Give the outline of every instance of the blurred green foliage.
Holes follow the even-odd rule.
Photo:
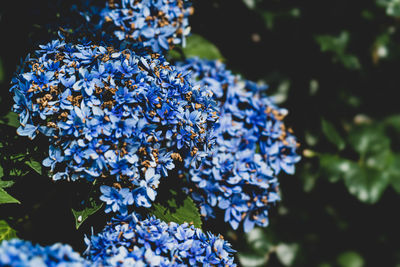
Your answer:
[[[350,39],[350,33],[347,31],[342,31],[338,36],[326,35],[318,35],[314,38],[319,45],[322,52],[331,52],[333,61],[340,63],[346,68],[350,70],[354,69],[358,69],[361,67],[358,58],[354,55],[346,52],[346,49],[349,43]]]

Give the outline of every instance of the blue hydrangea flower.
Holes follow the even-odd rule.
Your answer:
[[[192,83],[202,87],[208,87],[213,93],[220,106],[220,118],[216,126],[216,143],[215,150],[205,159],[199,169],[187,159],[185,166],[189,171],[188,179],[196,185],[191,195],[200,205],[201,214],[207,218],[214,217],[216,210],[223,210],[225,220],[236,230],[242,222],[245,232],[250,231],[255,225],[268,226],[268,208],[279,200],[277,176],[282,170],[290,174],[294,174],[294,166],[300,159],[296,152],[297,143],[295,138],[283,123],[283,118],[287,114],[286,110],[278,108],[267,96],[262,94],[266,87],[257,85],[253,82],[244,80],[232,74],[221,62],[204,60],[194,58],[178,64],[180,69],[191,72]]]
[[[166,223],[153,217],[142,220],[139,219],[138,215],[133,214],[128,216],[113,219],[104,229],[100,234],[93,235],[89,238],[85,238],[85,241],[88,246],[86,252],[88,259],[92,261],[96,264],[107,266],[220,266],[236,266],[233,257],[234,252],[229,243],[220,236],[216,236],[211,233],[205,233],[191,225],[185,223],[180,225],[174,222]]]
[[[176,45],[185,45],[185,37],[190,33],[190,29],[188,21],[188,16],[194,12],[188,0],[158,0],[154,1],[144,0],[136,1],[138,0],[108,0],[105,6],[93,6],[93,2],[86,3],[87,8],[81,8],[80,13],[93,28],[97,30],[111,35],[111,39],[115,38],[121,42],[138,43],[145,47],[149,47],[155,52],[160,52],[167,51]]]
[[[13,239],[9,241],[5,240],[0,243],[0,266],[7,266],[14,267],[24,266],[47,267],[60,266],[83,267],[94,266],[83,258],[68,245],[64,245],[59,243],[49,246],[43,247],[39,245],[34,245],[30,242],[17,239]]]
[[[39,133],[48,136],[50,141],[49,156],[42,164],[51,168],[54,180],[65,179],[74,181],[78,179],[99,180],[102,187],[102,200],[106,202],[106,211],[120,212],[127,215],[127,206],[132,205],[149,207],[156,196],[160,178],[167,175],[182,159],[189,158],[196,162],[201,161],[207,154],[214,140],[212,129],[217,119],[216,104],[212,99],[211,92],[201,87],[191,85],[186,78],[186,74],[178,71],[158,54],[154,53],[139,55],[130,50],[119,51],[113,48],[95,45],[76,45],[57,40],[41,47],[34,56],[28,58],[21,74],[17,74],[13,80],[11,91],[14,95],[15,104],[13,110],[20,114],[21,127],[18,128],[18,134],[33,138]]]

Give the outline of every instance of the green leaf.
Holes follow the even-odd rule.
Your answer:
[[[279,243],[276,241],[280,238],[276,236],[276,232],[270,229],[265,229],[255,228],[245,235],[246,238],[246,242],[245,246],[246,248],[245,252],[239,252],[238,256],[240,263],[244,266],[252,266],[256,267],[261,266],[266,266],[272,254],[276,254],[276,256],[283,266],[291,266],[293,265],[299,250],[299,245],[294,243]]]
[[[386,11],[387,15],[395,17],[400,17],[400,0],[392,0],[388,3]]]
[[[373,123],[369,125],[363,125],[354,127],[349,133],[348,139],[350,144],[354,150],[360,153],[360,157],[359,162],[369,168],[372,168],[379,171],[386,172],[391,163],[393,158],[391,149],[390,144],[391,142],[389,138],[385,133],[384,128],[382,124]]]
[[[242,266],[255,266],[253,267],[263,266],[267,265],[271,255],[276,252],[277,243],[276,241],[277,237],[275,232],[269,228],[267,229],[255,228],[245,235],[246,241],[243,247],[246,247],[245,251],[238,251],[238,258]]]
[[[400,155],[398,154],[393,154],[392,157],[392,162],[388,168],[387,168],[385,174],[386,172],[389,177],[390,183],[393,188],[396,192],[400,194]]]
[[[14,168],[10,170],[9,175],[11,176],[15,176],[20,177],[26,175],[28,172],[29,174],[29,172],[20,168]]]
[[[342,158],[337,155],[327,154],[321,154],[319,158],[320,167],[322,172],[322,175],[327,178],[331,182],[336,182],[343,178],[343,177],[352,167],[354,163],[352,161]]]
[[[373,204],[377,202],[388,185],[389,181],[389,176],[379,170],[365,166],[361,166],[356,163],[352,163],[348,172],[345,173],[344,178],[345,185],[346,185],[349,192],[357,197],[361,201],[366,203]]]
[[[252,248],[250,249],[260,255],[264,255],[268,253],[272,253],[275,249],[276,245],[276,238],[273,232],[270,229],[253,228],[250,232],[246,234],[247,247]]]
[[[392,115],[394,116],[390,116],[386,118],[385,117],[384,123],[389,126],[393,127],[397,132],[400,132],[400,115]]]
[[[361,65],[358,59],[355,55],[348,54],[344,54],[342,55],[338,55],[338,61],[340,61],[343,65],[346,68],[351,70],[360,69],[361,67]]]
[[[14,181],[5,181],[1,179],[0,180],[0,188],[6,188],[11,187],[14,183]]]
[[[2,220],[0,220],[0,244],[2,240],[7,240],[18,237],[17,236],[16,233],[16,231],[10,227],[6,221]]]
[[[363,267],[365,264],[363,257],[357,252],[353,251],[347,251],[340,254],[337,259],[337,262],[340,267]]]
[[[188,195],[181,203],[177,203],[176,197],[168,200],[167,203],[155,203],[150,211],[151,214],[157,217],[157,218],[166,222],[175,222],[181,224],[186,222],[194,224],[195,227],[201,229],[202,223],[200,214],[197,207],[191,198]]]
[[[386,150],[390,150],[390,139],[385,135],[384,128],[379,124],[370,124],[366,125],[362,125],[353,127],[349,133],[348,138],[350,144],[354,149],[356,151],[361,154],[362,157],[368,156],[368,155],[381,153],[381,152]]]
[[[387,7],[390,2],[394,0],[376,0],[377,7],[378,6],[383,7]]]
[[[319,35],[315,37],[315,38],[317,42],[320,46],[322,52],[334,52],[338,54],[344,53],[345,50],[349,42],[350,36],[350,35],[348,31],[342,31],[339,36],[325,35]]]
[[[280,244],[276,247],[276,253],[279,260],[284,266],[292,266],[296,257],[299,248],[298,244],[282,244],[284,243]]]
[[[178,51],[176,50],[178,49],[171,49],[173,50],[169,50],[166,57],[168,58],[166,59],[170,62],[180,61],[184,59],[182,59],[182,54]]]
[[[242,266],[253,267],[258,267],[265,266],[269,259],[269,254],[263,255],[258,255],[250,253],[245,253],[241,252],[243,253],[238,253],[238,257],[240,262]]]
[[[355,69],[359,69],[361,66],[358,58],[354,55],[347,53],[346,54],[346,50],[350,40],[350,33],[347,31],[342,31],[339,36],[325,35],[317,35],[315,38],[316,41],[320,46],[322,52],[331,52],[333,55],[333,61],[342,63],[345,68],[354,70]]]
[[[93,200],[88,202],[87,206],[80,210],[71,209],[74,216],[75,220],[76,229],[78,229],[87,218],[95,213],[102,208],[103,204],[104,203],[97,203]]]
[[[201,36],[199,35],[193,34],[187,38],[187,42],[185,47],[183,49],[184,55],[189,58],[192,57],[197,57],[212,60],[217,60],[215,59],[223,60],[223,58],[218,48],[213,44]]]
[[[16,199],[10,195],[2,188],[0,188],[0,204],[8,204],[15,203],[20,204],[20,202]]]
[[[17,128],[21,125],[20,124],[18,117],[18,114],[13,112],[8,112],[4,117],[0,118],[0,122],[9,126],[11,126]]]
[[[27,165],[31,168],[36,172],[39,174],[42,174],[42,167],[41,163],[36,161],[32,159],[29,159],[31,160],[25,162],[26,166]]]
[[[302,175],[300,175],[300,176],[303,181],[303,188],[304,192],[308,193],[312,191],[314,188],[319,177],[319,173],[314,171],[309,168],[305,166],[304,168],[308,168],[304,170],[302,170]]]
[[[345,142],[343,138],[340,135],[332,123],[324,119],[322,119],[322,130],[324,134],[330,142],[334,144],[339,150],[343,150],[345,147]]]
[[[320,166],[322,175],[327,177],[332,182],[336,182],[342,178],[349,192],[363,202],[372,204],[377,202],[388,185],[390,178],[390,174],[386,171],[370,166],[377,166],[371,163],[367,164],[365,161],[356,162],[342,158],[336,155],[326,154],[322,154],[320,157]],[[390,155],[388,159],[390,162]]]
[[[2,180],[2,178],[4,175],[4,171],[1,165],[0,168],[0,188],[7,188],[13,185],[14,183],[14,181],[6,181]]]
[[[245,5],[250,9],[252,9],[256,8],[258,2],[260,2],[260,0],[242,0]]]

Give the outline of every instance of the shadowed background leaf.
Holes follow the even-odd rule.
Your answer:
[[[0,220],[0,242],[3,240],[7,240],[18,237],[17,236],[16,233],[16,231],[10,227],[6,221],[2,220]]]

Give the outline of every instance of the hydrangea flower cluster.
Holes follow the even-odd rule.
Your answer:
[[[260,92],[266,88],[249,81],[244,81],[227,70],[222,62],[202,60],[195,58],[180,64],[180,68],[186,71],[191,69],[193,82],[201,86],[206,86],[213,91],[220,104],[220,117],[215,134],[217,139],[217,145],[212,155],[206,158],[200,168],[193,168],[188,161],[185,167],[190,168],[189,179],[196,184],[197,190],[193,191],[192,195],[195,200],[200,203],[202,215],[207,218],[215,216],[215,208],[224,211],[224,219],[236,230],[242,221],[245,233],[249,231],[256,225],[263,226],[268,225],[268,210],[270,206],[280,199],[278,193],[278,182],[276,177],[281,170],[293,175],[295,163],[301,158],[296,154],[297,143],[289,128],[288,130],[282,121],[287,111],[276,107],[268,97],[262,96]]]
[[[70,247],[60,244],[44,247],[16,239],[0,243],[0,266],[23,266],[235,266],[231,245],[220,236],[216,236],[209,232],[205,233],[188,223],[163,222],[154,217],[143,219],[135,213],[128,215],[130,211],[139,207],[150,208],[156,197],[161,178],[172,174],[187,175],[188,188],[184,188],[199,205],[201,214],[206,218],[215,217],[216,213],[224,213],[224,218],[235,230],[242,224],[246,233],[256,225],[267,226],[269,207],[279,200],[277,175],[282,171],[293,174],[295,164],[300,158],[296,153],[297,141],[282,121],[288,111],[278,108],[264,93],[266,88],[232,74],[221,62],[193,58],[172,67],[161,54],[175,46],[185,44],[185,36],[189,34],[188,17],[193,11],[187,0],[108,0],[105,6],[92,5],[93,0],[83,0],[82,4],[88,9],[80,12],[87,23],[71,30],[61,30],[60,38],[38,48],[32,56],[27,57],[20,71],[13,80],[10,90],[14,96],[13,111],[19,114],[20,125],[16,133],[33,139],[40,133],[49,138],[49,155],[42,164],[50,169],[54,180],[75,181],[79,179],[97,183],[102,194],[100,198],[105,204],[105,213],[116,212],[117,216],[107,224],[101,233],[85,238],[87,259],[83,258]]]
[[[85,239],[87,246],[86,259],[82,257],[69,246],[58,243],[51,246],[43,247],[39,245],[34,245],[30,242],[17,239],[0,242],[0,266],[33,266],[37,267],[48,266],[68,266],[75,267],[98,266],[187,266],[191,265],[198,266],[236,266],[232,255],[235,251],[231,247],[231,245],[220,236],[216,236],[211,233],[205,233],[191,225],[185,223],[180,225],[173,222],[167,223],[153,217],[143,220],[139,220],[138,215],[134,213],[128,216],[114,218],[106,226],[102,232]]]
[[[222,105],[227,94],[227,89],[237,85],[239,77],[233,75],[231,71],[226,68],[225,64],[218,60],[206,60],[195,57],[193,58],[189,58],[182,62],[176,62],[176,66],[181,70],[186,72],[190,72],[190,78],[193,84],[204,87],[209,87],[213,93],[215,98],[218,100],[220,105]],[[267,88],[259,88],[260,90]]]
[[[95,24],[94,28],[104,31],[120,41],[135,43],[139,43],[145,47],[151,47],[152,51],[157,52],[167,51],[176,45],[185,45],[185,37],[190,33],[190,29],[187,17],[193,13],[193,9],[187,0],[108,0],[105,7],[92,8],[80,12],[89,23]]]
[[[180,225],[174,222],[166,223],[153,217],[142,220],[139,219],[137,215],[133,214],[123,218],[114,218],[105,228],[102,232],[85,239],[88,246],[86,251],[88,258],[96,264],[107,266],[190,266],[234,266],[232,253],[234,252],[229,243],[220,236],[216,236],[210,233],[205,233],[191,225],[185,223]]]
[[[95,45],[73,45],[57,39],[46,45],[42,45],[33,57],[28,58],[23,72],[16,77],[11,88],[15,99],[14,111],[20,114],[21,127],[17,130],[18,134],[33,138],[40,132],[48,136],[50,141],[49,157],[44,160],[43,164],[51,168],[54,180],[64,179],[75,180],[82,178],[92,181],[101,177],[101,182],[111,186],[101,186],[102,200],[107,203],[106,212],[119,212],[126,214],[128,205],[149,207],[155,198],[160,177],[166,176],[168,171],[174,168],[176,162],[189,158],[196,162],[207,155],[212,142],[212,127],[217,119],[215,104],[210,92],[199,87],[192,87],[183,73],[178,71],[158,54],[154,53],[139,55],[130,50],[118,51],[113,48]]]
[[[45,247],[38,245],[34,245],[30,242],[17,239],[13,239],[9,241],[4,240],[4,241],[0,243],[0,266],[14,266],[18,267],[23,266],[48,267],[53,267],[57,266],[60,267],[64,266],[77,267],[88,267],[92,265],[83,258],[68,245],[57,243],[53,245]]]

